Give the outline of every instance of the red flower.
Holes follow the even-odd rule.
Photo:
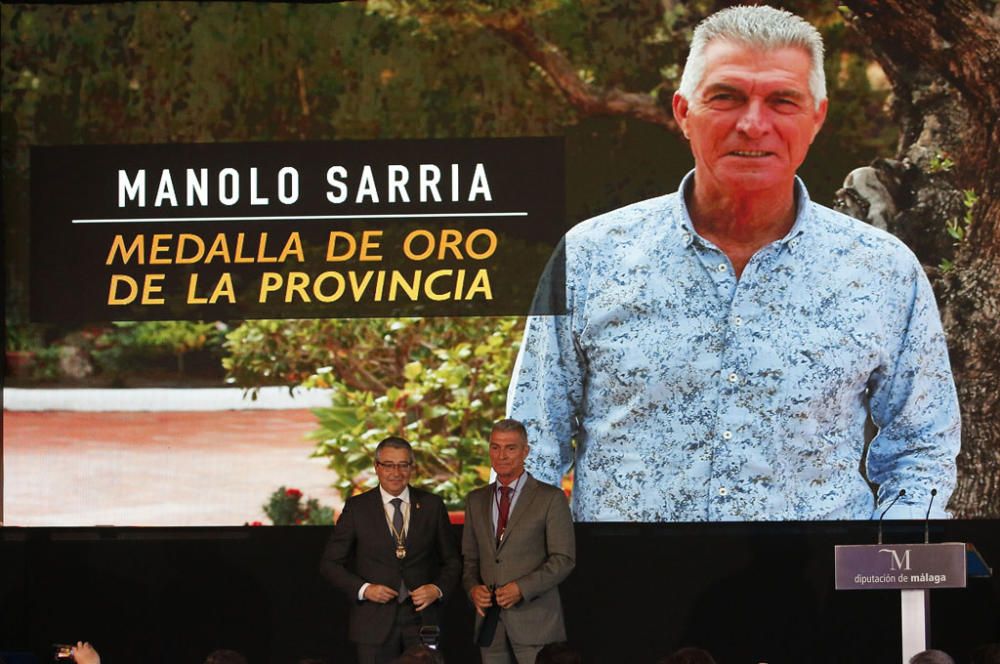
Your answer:
[[[302,493],[300,490],[293,488],[288,488],[285,493],[287,497],[292,498],[297,500],[302,497]]]
[[[263,523],[260,521],[254,521],[247,524],[250,526],[263,526]]]

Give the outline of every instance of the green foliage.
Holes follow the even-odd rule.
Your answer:
[[[154,321],[152,322],[126,322],[116,323],[115,328],[123,342],[155,351],[163,351],[181,354],[202,348],[211,343],[220,344],[220,334],[225,328],[219,328],[217,323],[212,322],[178,321]]]
[[[425,26],[410,13],[398,14],[357,3],[306,5],[267,3],[199,3],[180,2],[97,5],[3,5],[2,108],[5,120],[4,141],[16,161],[4,164],[24,175],[28,166],[28,144],[141,143],[312,139],[540,135],[555,133],[568,116],[546,81],[509,47],[483,29],[455,36],[448,26],[437,22]]]
[[[11,375],[22,379],[27,378],[37,381],[51,381],[59,378],[60,347],[46,344],[46,327],[38,324],[23,322],[16,322],[5,325],[5,350],[9,354],[14,353],[23,356],[18,360],[8,356],[7,370]],[[18,362],[13,366],[11,362]]]
[[[303,495],[300,490],[281,486],[269,498],[268,503],[262,506],[264,512],[274,525],[280,526],[293,525],[332,525],[334,521],[334,512],[332,508],[320,504],[317,498],[308,498],[303,505]]]
[[[324,339],[320,337],[324,321],[253,320],[236,327],[226,335],[224,344],[227,355],[221,361],[227,373],[227,382],[241,386],[256,398],[256,391],[260,386],[282,384],[294,387],[310,374],[314,368],[325,363]]]
[[[962,203],[965,211],[961,220],[953,218],[946,221],[946,232],[958,243],[964,241],[967,237],[973,221],[973,209],[978,201],[978,197],[975,190],[967,189],[963,191],[963,199]]]
[[[31,378],[35,380],[46,382],[54,381],[60,377],[60,361],[61,349],[57,346],[51,346],[53,347],[41,348],[35,351],[33,361],[31,368]]]
[[[227,335],[225,365],[230,381],[250,391],[263,384],[331,388],[333,393],[331,406],[314,410],[319,427],[311,436],[317,442],[314,456],[327,458],[329,467],[338,474],[337,487],[345,498],[378,482],[373,470],[374,448],[386,436],[399,434],[413,443],[417,464],[412,483],[440,494],[453,509],[461,506],[466,493],[484,482],[489,472],[485,438],[493,422],[504,415],[507,388],[524,321],[512,318],[403,319],[247,321]]]
[[[955,163],[950,157],[944,154],[938,153],[931,157],[928,167],[929,173],[948,172],[954,167]]]
[[[956,242],[960,242],[964,240],[967,232],[967,227],[960,223],[958,219],[953,218],[946,221],[946,231]]]
[[[974,189],[965,189],[963,192],[963,205],[966,209],[965,217],[967,225],[971,224],[972,216],[972,210],[979,200],[978,195]]]
[[[973,210],[979,199],[974,189],[966,189],[962,191],[963,196],[962,203],[965,211],[961,219],[951,218],[946,221],[945,230],[954,241],[954,247],[958,246],[967,239],[974,219]],[[940,262],[938,269],[944,274],[954,269],[954,262],[946,258]]]
[[[10,351],[37,351],[44,348],[44,334],[42,328],[36,324],[26,323],[8,323],[5,327],[5,350]]]
[[[327,458],[329,467],[338,474],[337,487],[345,498],[378,482],[373,470],[374,449],[380,440],[390,435],[399,435],[412,442],[417,465],[411,483],[439,494],[451,509],[461,508],[466,494],[486,481],[489,471],[486,437],[493,422],[504,415],[507,385],[517,349],[523,322],[518,319],[500,318],[470,319],[386,319],[376,322],[387,346],[407,349],[401,364],[369,363],[368,355],[381,356],[384,348],[379,343],[354,347],[355,362],[384,369],[375,377],[384,387],[380,389],[353,388],[351,376],[337,373],[332,367],[322,367],[304,384],[334,388],[331,407],[314,409],[320,427],[311,436],[318,442],[313,455]]]
[[[159,356],[172,355],[176,360],[179,374],[184,372],[184,355],[193,351],[207,349],[221,353],[225,332],[229,327],[219,322],[181,321],[154,321],[150,322],[118,322],[105,330],[93,341],[92,356],[103,371],[116,376],[138,362],[147,362]]]
[[[464,327],[460,324],[416,319],[381,320],[363,319],[319,319],[315,320],[248,320],[227,334],[225,344],[227,354],[222,363],[228,374],[227,381],[252,392],[261,385],[284,385],[293,387],[315,375],[310,384],[327,387],[326,378],[332,373],[336,380],[354,389],[382,391],[399,382],[404,367],[413,355],[425,355],[431,351],[424,333],[429,328],[436,330],[435,339],[454,341]]]

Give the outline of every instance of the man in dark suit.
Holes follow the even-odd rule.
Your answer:
[[[323,555],[321,571],[328,580],[352,599],[349,623],[349,639],[357,644],[359,664],[388,664],[401,654],[405,648],[420,642],[419,631],[422,626],[439,625],[439,602],[457,583],[461,565],[443,501],[435,495],[408,486],[414,460],[410,444],[402,438],[390,437],[380,442],[375,452],[375,469],[380,482],[378,487],[348,500]]]
[[[523,468],[529,450],[525,427],[519,421],[507,419],[497,422],[491,431],[489,453],[498,481],[470,493],[467,498],[462,547],[464,559],[463,584],[477,610],[475,637],[480,646],[484,664],[532,664],[544,644],[566,639],[558,585],[575,566],[575,540],[573,523],[566,497],[561,489],[535,480]]]

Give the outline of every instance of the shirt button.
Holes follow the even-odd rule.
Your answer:
[[[790,240],[789,244],[793,248],[797,246],[799,242],[799,238],[795,238],[791,240]]]
[[[722,272],[726,271],[727,269],[727,265],[723,263],[718,265],[717,270],[717,271]]]
[[[725,496],[729,493],[725,487],[720,487],[718,491],[719,495],[721,496]]]
[[[739,316],[735,316],[733,320],[734,325],[738,326],[742,325],[743,321],[743,319]]]
[[[727,430],[722,433],[722,437],[726,440],[730,440],[732,437],[732,432],[728,430]]]
[[[730,383],[734,383],[738,382],[739,378],[739,376],[735,373],[730,373],[728,376],[728,380]]]

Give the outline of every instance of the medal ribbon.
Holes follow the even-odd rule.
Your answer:
[[[400,551],[404,552],[402,557],[405,556],[405,550],[406,528],[403,515],[401,509],[402,499],[397,497],[390,501],[394,508],[391,521],[388,514],[384,509],[385,517],[391,533],[396,543],[398,556]]]
[[[406,557],[405,540],[406,536],[404,518],[401,509],[402,499],[396,497],[390,501],[394,508],[390,529],[396,542],[396,557],[401,561]],[[401,580],[397,598],[397,602],[402,603],[409,597],[409,593],[404,581]],[[386,514],[387,522],[389,516]]]

